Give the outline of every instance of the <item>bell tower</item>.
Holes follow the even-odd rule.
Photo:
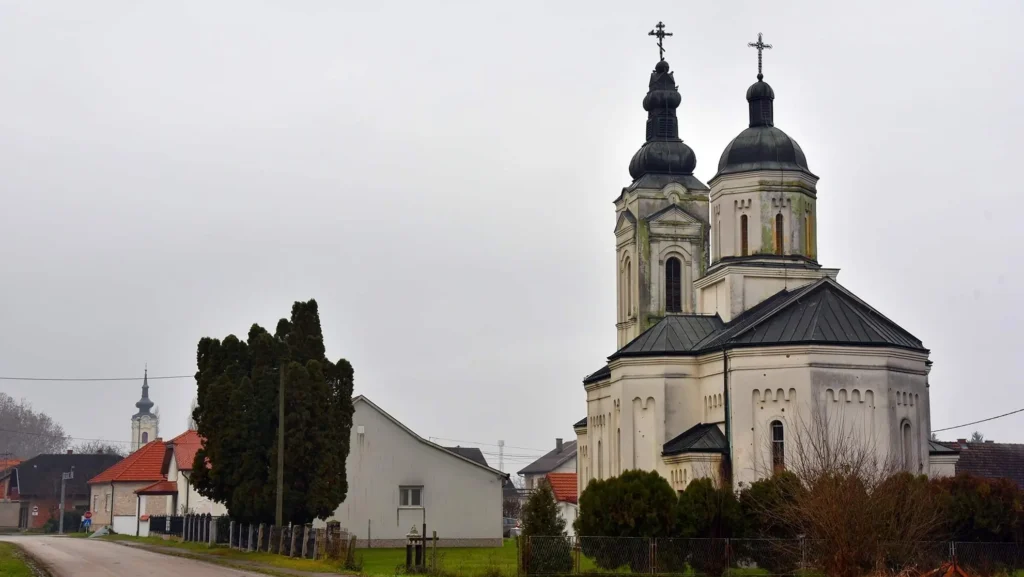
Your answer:
[[[151,412],[155,404],[149,399],[148,368],[144,371],[144,379],[142,387],[142,395],[140,399],[135,405],[138,409],[137,413],[132,416],[132,433],[131,452],[134,452],[151,441],[157,438],[159,431],[159,415]]]
[[[651,74],[643,106],[647,114],[645,141],[629,163],[629,171],[634,181],[622,190],[615,203],[617,217],[615,228],[616,250],[617,323],[618,347],[624,346],[666,315],[694,312],[697,307],[692,282],[703,275],[706,269],[709,232],[708,187],[692,175],[696,165],[695,153],[679,138],[679,122],[676,111],[682,100],[669,65],[663,58],[663,39],[671,35],[660,21],[650,35],[658,38],[660,59]]]

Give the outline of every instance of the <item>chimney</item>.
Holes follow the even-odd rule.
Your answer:
[[[985,440],[984,443],[989,444],[993,444],[994,442],[994,440]]]
[[[967,439],[963,438],[959,438],[961,439],[957,439],[957,443],[961,444],[965,444],[967,443]]]
[[[562,451],[563,445],[563,439],[561,438],[556,438],[556,452],[560,453]]]
[[[73,450],[72,449],[68,449],[66,453],[66,454],[70,455],[73,454]]]

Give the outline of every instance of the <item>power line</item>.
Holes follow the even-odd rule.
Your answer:
[[[131,444],[131,441],[122,441],[94,438],[84,438],[74,437],[44,433],[40,433],[0,428],[0,432],[42,437],[46,437],[56,439],[65,439],[75,441],[91,441],[115,444]]]
[[[1007,413],[984,419],[955,426],[937,429],[933,429],[932,433],[951,430],[972,425],[990,421],[1012,415],[1017,413],[1024,412],[1024,407]]]
[[[90,382],[113,381],[137,381],[142,380],[137,377],[122,377],[100,378],[56,378],[34,377],[14,377],[0,376],[0,381],[28,381],[51,382]],[[161,380],[174,379],[195,378],[194,374],[189,375],[180,375],[162,376],[146,377],[150,380]]]
[[[469,443],[477,445],[481,445],[497,447],[500,446],[495,443],[489,443],[474,441],[456,439],[433,436],[429,439],[435,439],[454,442]],[[550,452],[553,449],[539,449],[506,445],[505,448],[520,449],[520,450],[535,451],[542,453]]]

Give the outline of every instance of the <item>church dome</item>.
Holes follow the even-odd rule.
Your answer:
[[[674,77],[667,62],[663,60],[658,62],[650,77],[649,90],[643,101],[643,107],[649,113],[646,128],[646,141],[634,155],[629,165],[630,176],[635,180],[649,173],[664,174],[692,175],[696,165],[696,158],[693,150],[680,139],[676,110],[681,102],[681,97],[674,82]]]
[[[810,173],[805,155],[798,143],[784,132],[774,126],[773,111],[774,90],[764,81],[759,73],[758,81],[749,87],[746,94],[749,108],[749,127],[743,131],[727,145],[719,161],[718,175],[757,170],[790,170]]]

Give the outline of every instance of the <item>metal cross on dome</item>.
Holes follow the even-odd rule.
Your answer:
[[[659,56],[661,61],[664,61],[664,56],[663,39],[673,35],[673,33],[665,31],[665,25],[660,20],[655,27],[655,29],[649,32],[649,36],[654,36],[658,38]]]
[[[763,43],[762,33],[759,32],[757,42],[751,42],[747,44],[750,47],[756,48],[758,52],[758,74],[757,76],[758,80],[763,79],[762,68],[762,52],[766,49],[772,49],[772,45]]]

